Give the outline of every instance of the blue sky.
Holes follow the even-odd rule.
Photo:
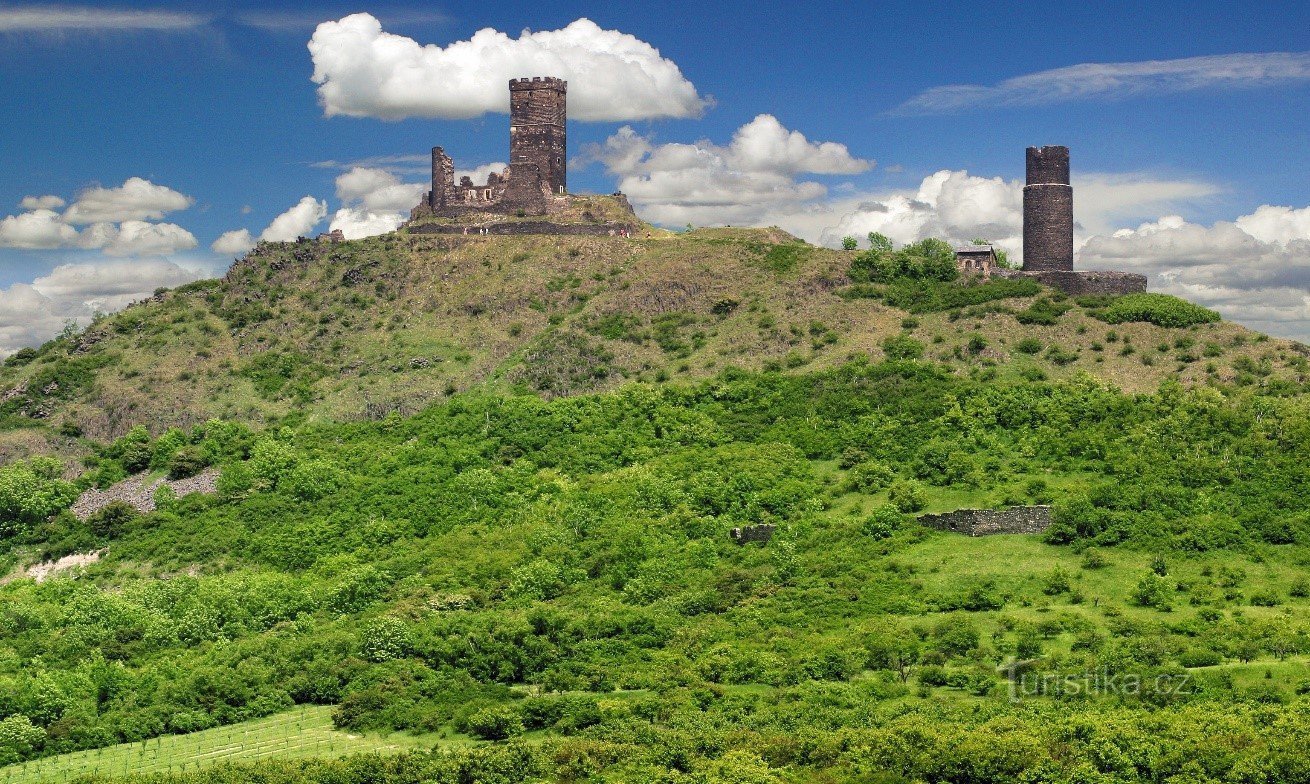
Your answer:
[[[482,4],[140,4],[0,4],[0,109],[9,120],[1,130],[0,224],[0,354],[48,337],[61,324],[201,274],[220,274],[237,250],[262,234],[340,226],[357,235],[392,226],[419,185],[425,150],[441,143],[463,170],[506,160],[507,117],[496,110],[504,89],[497,70],[553,53],[570,67],[570,112],[570,122],[571,190],[628,191],[644,217],[668,224],[778,224],[816,243],[878,229],[903,242],[928,234],[989,237],[1018,251],[1015,208],[1026,145],[1065,144],[1072,148],[1082,266],[1131,269],[1151,274],[1152,286],[1216,306],[1225,315],[1279,335],[1310,339],[1310,72],[1310,3],[1267,3],[1240,9],[1221,3],[975,4],[611,3],[505,2]],[[384,51],[344,42],[347,16],[366,12],[427,70],[409,95],[386,95]],[[506,34],[482,48],[458,45],[487,27]],[[631,69],[606,65],[620,40]],[[310,79],[318,65],[327,75],[321,88]],[[523,30],[565,35],[521,38]]]

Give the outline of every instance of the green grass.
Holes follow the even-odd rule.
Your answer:
[[[461,743],[457,740],[442,740],[434,735],[414,735],[395,733],[385,736],[337,731],[332,725],[332,706],[311,706],[244,723],[182,735],[165,736],[138,743],[122,744],[101,749],[56,756],[0,769],[0,782],[7,784],[65,781],[88,775],[107,776],[181,772],[228,762],[243,762],[271,758],[335,757],[363,753],[386,753],[429,747],[438,743]]]

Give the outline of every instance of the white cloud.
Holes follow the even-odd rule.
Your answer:
[[[408,216],[394,212],[373,212],[357,207],[343,207],[335,213],[330,224],[330,230],[341,230],[346,239],[353,240],[392,232],[399,228]]]
[[[204,26],[210,21],[209,17],[189,13],[155,10],[122,10],[62,5],[45,5],[26,8],[9,7],[0,9],[0,32],[36,32],[59,33],[67,32],[152,31],[184,30]]]
[[[65,200],[57,196],[51,195],[43,196],[25,196],[20,203],[22,209],[31,211],[40,210],[57,210],[63,208],[66,204]]]
[[[771,115],[761,115],[735,132],[730,144],[721,146],[710,142],[656,144],[626,125],[603,143],[586,148],[579,162],[598,161],[619,178],[619,187],[649,220],[666,224],[754,224],[781,212],[799,212],[810,208],[827,195],[827,187],[818,182],[796,180],[800,174],[862,173],[873,166],[873,162],[852,156],[844,144],[811,142],[801,133],[787,130]]]
[[[172,262],[156,259],[150,260],[104,262],[62,265],[31,283],[18,283],[0,291],[0,356],[6,356],[23,347],[37,345],[55,336],[69,320],[84,324],[98,311],[110,312],[147,297],[158,287],[175,287],[205,276],[206,270],[186,268]]]
[[[211,244],[211,248],[214,252],[227,255],[243,255],[255,246],[256,242],[248,229],[239,229],[226,232]]]
[[[465,170],[457,169],[454,173],[456,183],[460,182],[463,177],[468,176],[475,185],[483,185],[487,183],[489,174],[502,175],[509,164],[502,162],[493,162]],[[424,189],[420,191],[420,196],[430,186],[430,182],[422,184]]]
[[[974,176],[965,171],[941,170],[923,179],[916,193],[894,193],[864,201],[842,217],[836,225],[822,234],[824,244],[836,244],[845,235],[863,237],[871,232],[880,232],[901,245],[930,237],[939,237],[955,242],[966,242],[977,237],[989,239],[1012,253],[1019,253],[1022,233],[1022,185],[1016,181]]]
[[[395,120],[410,117],[459,119],[508,112],[508,79],[552,75],[569,81],[569,117],[580,120],[607,121],[699,116],[710,103],[681,72],[678,66],[649,44],[622,32],[603,29],[588,19],[580,19],[559,30],[522,33],[517,39],[488,27],[475,33],[470,39],[445,46],[423,45],[407,37],[384,32],[380,22],[370,14],[356,14],[318,25],[308,45],[314,65],[313,78],[326,114]]]
[[[77,230],[63,222],[59,214],[47,209],[38,209],[15,216],[8,216],[0,221],[0,247],[27,249],[47,249],[67,247],[76,242],[78,235]]]
[[[1110,63],[1085,63],[1023,75],[992,85],[951,85],[932,88],[901,104],[894,112],[898,114],[936,114],[976,107],[1015,107],[1094,99],[1119,99],[1136,96],[1173,93],[1209,88],[1248,88],[1310,79],[1310,52],[1274,52],[1270,53],[1239,53],[1168,60]]]
[[[165,186],[158,185],[139,177],[131,177],[121,186],[114,188],[93,187],[81,192],[75,201],[64,213],[65,221],[74,225],[101,222],[117,222],[133,220],[162,219],[166,213],[187,209],[194,203],[194,199]]]
[[[1275,242],[1285,243],[1310,238],[1310,207],[1295,209],[1284,206],[1262,205],[1249,215],[1239,217],[1236,221],[1237,226],[1250,235],[1261,241],[1270,243]]]
[[[116,234],[103,248],[105,253],[112,256],[154,256],[167,255],[194,248],[198,245],[196,238],[187,230],[175,224],[169,223],[154,223],[132,220],[121,223]]]
[[[335,179],[337,197],[348,204],[357,202],[371,212],[407,212],[418,203],[429,187],[430,183],[403,183],[393,174],[382,169],[355,167]]]
[[[923,180],[918,190],[867,196],[854,205],[835,205],[840,221],[829,224],[819,237],[825,244],[836,245],[844,235],[863,237],[870,231],[878,231],[903,244],[934,236],[962,242],[978,237],[988,238],[1007,250],[1013,260],[1022,260],[1022,181],[973,176],[964,171],[941,170]],[[1143,173],[1090,173],[1074,177],[1075,239],[1079,245],[1088,235],[1111,232],[1125,220],[1140,220],[1143,216],[1203,201],[1219,192],[1217,186],[1199,181],[1164,179]]]
[[[299,236],[309,236],[314,229],[327,215],[327,206],[325,202],[315,199],[311,196],[305,196],[295,205],[275,218],[260,235],[260,240],[274,242],[287,242],[296,240]]]
[[[1082,246],[1078,261],[1079,267],[1123,269],[1149,275],[1152,290],[1172,293],[1214,308],[1224,315],[1276,333],[1305,339],[1310,338],[1310,226],[1303,221],[1310,208],[1300,210],[1265,205],[1231,222],[1221,220],[1206,228],[1173,214],[1138,226],[1092,237]]]
[[[141,256],[164,255],[194,248],[197,243],[191,233],[176,224],[146,222],[144,218],[160,219],[167,212],[190,207],[194,199],[160,185],[133,176],[118,188],[92,188],[87,190],[61,215],[52,209],[64,205],[64,200],[57,196],[25,197],[20,204],[29,211],[0,220],[0,246],[33,250],[66,248],[99,249],[111,256]],[[74,224],[91,224],[80,231]]]

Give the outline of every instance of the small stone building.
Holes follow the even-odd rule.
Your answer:
[[[955,256],[957,269],[961,275],[979,275],[983,277],[990,277],[993,271],[999,267],[997,255],[992,245],[968,245],[955,248]]]

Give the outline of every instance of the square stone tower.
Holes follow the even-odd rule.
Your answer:
[[[509,82],[510,96],[511,169],[516,171],[536,169],[540,176],[542,185],[555,195],[566,194],[566,103],[567,81],[552,77],[536,77],[529,79],[514,79]]]
[[[1061,146],[1027,147],[1026,156],[1026,184],[1023,190],[1023,269],[1029,271],[1073,270],[1073,201],[1070,180],[1070,160],[1068,147]]]

